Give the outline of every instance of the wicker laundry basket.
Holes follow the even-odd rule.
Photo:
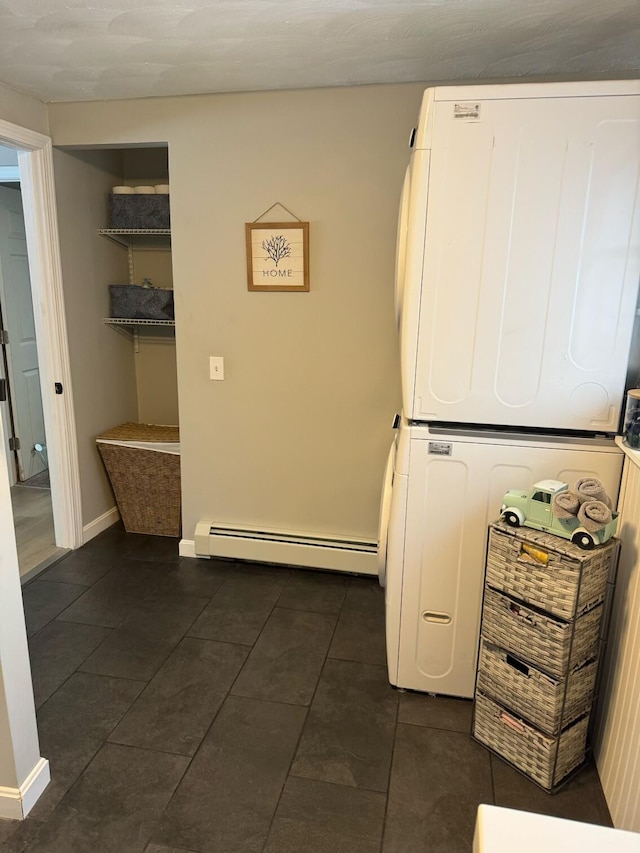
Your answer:
[[[127,532],[176,537],[180,536],[181,522],[181,497],[179,432],[178,427],[130,423],[126,423],[105,432],[96,438],[97,445],[109,477],[124,525]]]

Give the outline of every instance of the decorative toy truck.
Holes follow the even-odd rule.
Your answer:
[[[611,520],[601,526],[599,530],[590,531],[583,525],[577,515],[564,518],[554,513],[554,499],[560,494],[569,490],[568,484],[555,480],[544,480],[535,484],[529,492],[518,490],[510,490],[504,496],[501,511],[501,518],[511,526],[525,526],[551,533],[570,540],[575,544],[586,550],[593,549],[596,545],[605,543],[615,534],[618,520],[618,513],[609,513]]]

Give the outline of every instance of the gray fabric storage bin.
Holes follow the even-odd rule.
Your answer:
[[[111,318],[159,320],[174,320],[174,294],[172,289],[146,288],[136,285],[110,285],[111,313]]]
[[[109,198],[111,227],[119,229],[170,229],[170,223],[169,194],[110,194]]]

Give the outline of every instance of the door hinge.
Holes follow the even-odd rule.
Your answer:
[[[7,383],[5,379],[0,379],[0,402],[5,402],[7,399]]]
[[[1,329],[0,330],[0,345],[4,345],[9,344],[9,334],[7,330]]]
[[[8,439],[9,449],[12,451],[17,451],[21,449],[20,440],[18,437],[12,437]]]

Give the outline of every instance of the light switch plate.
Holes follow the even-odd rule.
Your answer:
[[[211,356],[210,359],[210,380],[224,380],[224,361],[223,357],[215,357]]]

